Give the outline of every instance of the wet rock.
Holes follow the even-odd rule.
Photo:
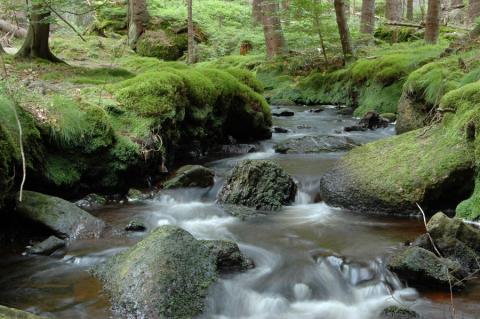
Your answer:
[[[388,268],[399,275],[399,277],[405,280],[411,285],[419,285],[433,288],[450,289],[450,282],[454,289],[458,289],[463,288],[463,283],[457,278],[452,275],[460,268],[459,264],[451,260],[438,257],[432,252],[420,247],[410,247],[394,255],[388,262]]]
[[[416,101],[415,98],[411,97],[406,94],[403,94],[399,101],[398,108],[398,115],[395,127],[397,135],[414,130],[425,126],[428,117],[429,109],[425,107],[425,103],[422,101]]]
[[[282,111],[280,112],[272,113],[272,116],[281,117],[291,117],[295,115],[296,114],[292,111]]]
[[[65,247],[66,243],[64,240],[60,239],[55,236],[51,236],[49,237],[43,241],[34,245],[30,248],[27,251],[28,254],[41,255],[50,255],[59,249]]]
[[[381,116],[380,117],[384,119],[388,120],[389,123],[394,123],[396,121],[397,117],[398,116],[394,113],[383,113],[379,115]]]
[[[272,105],[281,106],[293,106],[297,105],[294,101],[287,99],[274,99],[270,101],[271,106]]]
[[[253,261],[249,259],[244,255],[241,252],[238,246],[235,242],[226,240],[203,240],[202,242],[210,251],[216,259],[217,270],[224,273],[240,271],[245,271],[254,267]]]
[[[259,149],[256,145],[252,144],[233,144],[231,145],[222,145],[217,151],[223,154],[246,154],[255,152]]]
[[[353,115],[354,111],[354,109],[350,107],[339,107],[336,112],[340,115],[344,115],[346,116]]]
[[[281,127],[273,127],[273,131],[274,133],[278,133],[282,134],[289,133],[289,130]]]
[[[364,116],[359,122],[358,125],[351,126],[349,127],[345,127],[344,130],[348,132],[353,131],[359,131],[374,130],[380,128],[384,128],[388,126],[389,122],[389,120],[381,117],[377,112],[367,112]]]
[[[50,229],[56,235],[61,238],[68,238],[73,239],[99,237],[105,226],[104,222],[96,218],[79,208],[74,204],[57,197],[50,196],[39,193],[24,190],[22,202],[17,202],[17,210],[23,217],[43,225]]]
[[[170,179],[163,184],[164,189],[184,188],[189,187],[211,187],[214,183],[214,178],[215,174],[213,170],[199,165],[187,165],[178,169],[175,174],[173,178]]]
[[[141,191],[140,190],[131,188],[128,192],[127,195],[127,197],[128,201],[132,202],[144,200],[151,198],[151,195],[149,194],[144,193]]]
[[[125,227],[125,231],[136,232],[143,232],[147,230],[147,228],[142,222],[135,220],[133,220],[129,222],[129,224]]]
[[[246,160],[241,162],[235,167],[223,186],[217,197],[217,201],[222,204],[240,205],[254,208],[258,210],[274,211],[279,209],[284,205],[290,204],[294,201],[297,190],[297,186],[291,177],[277,164],[270,161],[250,160]]]
[[[349,150],[359,145],[354,142],[354,141],[347,137],[341,136],[306,136],[299,138],[293,138],[274,146],[275,152],[283,154],[302,154],[309,153],[332,152]]]
[[[198,315],[203,311],[209,286],[217,279],[216,268],[216,261],[207,247],[184,230],[175,226],[170,225],[157,228],[147,237],[124,252],[111,257],[91,270],[92,274],[101,280],[104,288],[110,296],[115,310],[125,317],[132,318],[192,318]]]
[[[325,109],[324,107],[318,107],[314,109],[310,109],[309,112],[312,113],[320,113],[326,110]]]
[[[297,129],[311,129],[312,127],[308,125],[303,124],[298,126],[297,125]]]
[[[0,305],[0,318],[3,319],[46,319],[45,317],[41,317],[28,312],[12,308],[5,307]]]
[[[86,196],[82,199],[74,203],[78,206],[78,207],[83,209],[90,210],[98,209],[102,207],[107,204],[107,199],[103,196],[96,194],[93,193]]]
[[[412,310],[402,307],[395,306],[391,306],[384,309],[379,319],[414,319],[421,318],[421,316],[416,312]]]

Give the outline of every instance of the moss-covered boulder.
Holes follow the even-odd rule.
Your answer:
[[[105,226],[104,222],[77,207],[76,205],[60,198],[29,191],[24,191],[22,201],[17,201],[17,210],[24,218],[40,224],[48,228],[56,235],[62,238],[76,239],[85,238],[99,237]]]
[[[410,131],[424,127],[427,123],[428,113],[429,109],[425,110],[425,104],[417,101],[412,97],[404,93],[401,98],[398,105],[398,115],[395,127],[397,134],[401,134]]]
[[[388,268],[399,275],[402,279],[407,281],[410,285],[446,289],[450,290],[450,284],[456,289],[464,288],[464,284],[457,278],[453,275],[460,267],[456,262],[436,256],[433,252],[419,247],[410,247],[392,257],[388,262]]]
[[[200,165],[187,165],[178,169],[175,173],[174,177],[166,181],[162,186],[166,189],[180,188],[191,187],[201,187],[201,188],[213,186],[215,174],[213,170],[207,168]]]
[[[33,314],[32,313],[20,310],[3,306],[0,305],[0,319],[46,319],[45,317],[41,317]]]
[[[94,275],[102,281],[104,288],[110,296],[114,307],[119,314],[127,317],[144,318],[192,318],[200,314],[204,308],[204,300],[207,294],[209,286],[216,280],[216,262],[207,247],[187,232],[175,226],[161,226],[155,230],[146,238],[124,252],[109,258],[103,263],[95,267],[92,271]]]
[[[331,136],[328,135],[324,136],[306,136],[299,138],[293,138],[275,145],[274,148],[275,152],[283,154],[301,154],[316,153],[327,152],[346,151],[351,149],[358,145],[354,141],[347,137],[341,136]]]
[[[239,163],[233,170],[231,174],[225,182],[217,197],[217,201],[222,204],[240,205],[254,208],[258,210],[272,211],[279,210],[282,206],[292,203],[295,199],[297,187],[293,180],[279,165],[270,161],[250,160],[246,160]]]
[[[240,250],[238,246],[235,242],[227,240],[203,240],[202,242],[210,251],[216,260],[217,270],[223,273],[227,273],[239,271],[244,271],[254,267],[253,261],[247,258]]]
[[[186,33],[179,34],[175,34],[171,32],[162,30],[152,31],[148,30],[140,36],[136,45],[136,50],[139,55],[147,57],[153,57],[168,61],[172,61],[180,59],[187,50],[188,42]]]

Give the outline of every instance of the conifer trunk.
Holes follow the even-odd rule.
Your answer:
[[[469,0],[468,11],[468,23],[470,24],[474,24],[476,20],[480,15],[480,0]]]
[[[261,0],[262,12],[262,18],[267,54],[270,58],[286,54],[288,51],[287,43],[284,37],[282,26],[278,11],[278,3],[274,0]]]
[[[362,4],[361,19],[360,31],[363,33],[369,34],[373,34],[375,29],[375,0],[363,0]]]
[[[48,20],[51,14],[50,10],[40,5],[32,5],[32,12],[30,18],[30,22],[26,37],[22,46],[16,55],[16,57],[30,59],[35,58],[39,58],[54,62],[62,62],[50,51],[49,44],[50,24]]]
[[[456,7],[460,6],[464,4],[464,0],[451,0],[450,5],[452,7]]]
[[[196,62],[195,51],[194,27],[193,22],[193,5],[192,0],[187,0],[188,12],[188,61],[191,65],[192,64]]]
[[[407,0],[407,12],[406,16],[408,21],[413,21],[414,3],[414,1],[412,0]]]
[[[440,0],[429,0],[428,5],[426,22],[425,31],[425,42],[429,44],[436,44],[438,40],[439,33],[440,19],[440,13],[441,9]]]
[[[350,34],[347,21],[346,10],[347,7],[344,0],[334,0],[334,5],[336,14],[336,18],[340,37],[342,48],[343,54],[346,61],[351,59],[353,56],[353,50],[352,48]]]
[[[139,38],[145,31],[147,27],[149,21],[149,17],[146,0],[128,0],[128,44],[134,49]]]
[[[387,20],[394,21],[398,22],[402,20],[403,6],[402,0],[386,0],[385,3],[385,16]]]
[[[262,8],[261,4],[262,0],[253,0],[252,3],[252,16],[254,24],[257,25],[261,23],[262,23]]]

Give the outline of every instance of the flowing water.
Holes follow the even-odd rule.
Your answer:
[[[324,134],[340,134],[342,127],[354,124],[354,119],[338,115],[332,108],[320,113],[310,113],[307,108],[294,107],[295,117],[274,119],[276,125],[291,129],[291,134],[274,134],[272,140],[261,143],[260,151],[242,156],[222,159],[205,164],[216,170],[216,185],[210,189],[183,189],[161,193],[151,200],[108,207],[93,213],[109,223],[108,233],[99,240],[85,240],[74,242],[65,253],[56,257],[37,257],[21,256],[18,249],[0,249],[0,304],[28,310],[55,318],[114,318],[107,298],[102,294],[100,284],[87,273],[88,268],[142,239],[145,234],[122,232],[123,227],[133,218],[144,221],[149,228],[167,224],[176,224],[200,239],[232,239],[239,243],[241,250],[255,262],[256,267],[244,273],[222,277],[211,290],[203,318],[236,318],[375,319],[386,306],[400,303],[424,314],[426,318],[450,318],[450,295],[442,293],[419,293],[415,289],[406,287],[384,265],[382,257],[405,241],[413,239],[423,231],[423,224],[418,220],[359,214],[332,207],[318,201],[317,193],[320,177],[343,153],[333,153],[302,155],[281,155],[273,153],[272,144],[288,138]],[[245,158],[274,160],[294,176],[299,185],[299,192],[295,204],[275,213],[243,220],[231,216],[214,204],[215,196],[229,170],[239,161]],[[467,291],[455,296],[456,318],[480,318],[480,282]],[[367,142],[394,134],[392,127],[373,132],[349,133],[350,137],[359,142]]]

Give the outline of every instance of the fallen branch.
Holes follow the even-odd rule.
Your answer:
[[[421,28],[425,28],[425,26],[420,24],[407,23],[401,22],[396,22],[393,21],[389,22],[385,22],[386,25],[394,26],[398,26],[409,27],[421,29]]]
[[[0,30],[5,31],[3,32],[11,33],[17,38],[25,38],[27,35],[27,30],[23,28],[19,27],[4,20],[0,19]]]

